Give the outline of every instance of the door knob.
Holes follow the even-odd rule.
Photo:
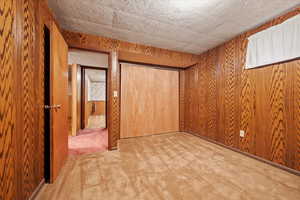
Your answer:
[[[48,105],[44,105],[44,108],[47,109],[56,109],[54,110],[59,109],[61,108],[61,104],[58,105],[50,105],[52,106]]]
[[[44,105],[44,109],[51,109],[51,106],[49,105]]]
[[[61,108],[61,104],[57,105],[54,105],[53,108],[56,109],[60,109]]]

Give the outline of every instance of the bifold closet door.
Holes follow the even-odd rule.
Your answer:
[[[123,63],[121,65],[121,135],[120,133],[121,138],[125,138],[150,135],[171,132],[175,132],[179,130],[179,74],[178,70],[158,68],[156,67],[133,64]]]

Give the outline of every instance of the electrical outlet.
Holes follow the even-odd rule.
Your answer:
[[[245,131],[244,130],[240,130],[240,137],[245,137]]]
[[[113,92],[113,97],[118,97],[118,92],[116,91]]]

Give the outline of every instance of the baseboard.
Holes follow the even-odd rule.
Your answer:
[[[117,147],[113,147],[109,149],[111,151],[120,149],[119,148],[119,141],[122,140],[126,140],[136,138],[147,137],[151,137],[155,136],[164,135],[176,133],[182,132],[180,131],[175,131],[177,132],[171,131],[173,132],[166,132],[154,134],[146,135],[142,136],[128,137],[118,139]]]
[[[118,147],[111,147],[107,150],[112,151],[118,150]]]
[[[275,167],[286,171],[290,173],[295,175],[300,176],[300,171],[298,171],[296,170],[285,166],[271,161],[265,159],[254,155],[246,152],[244,152],[236,148],[230,147],[218,142],[200,135],[195,134],[190,132],[183,131],[183,133],[186,133],[202,139],[211,143],[221,146],[225,148],[241,154],[257,160]]]
[[[45,183],[45,179],[42,179],[42,180],[31,195],[29,199],[30,200],[34,200],[41,189],[44,185]]]
[[[119,139],[124,140],[136,138],[150,137],[157,136],[171,134],[178,133],[181,131],[170,131],[168,132],[164,132],[152,134],[139,136],[127,137],[121,138]]]

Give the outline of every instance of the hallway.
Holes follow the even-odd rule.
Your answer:
[[[198,199],[212,200],[221,199],[284,199],[293,200],[300,199],[300,181],[299,177],[253,159],[211,143],[205,141],[189,134],[181,133],[173,133],[155,136],[151,136],[120,140],[119,151],[112,151],[81,156],[76,159],[70,158],[56,182],[52,185],[46,185],[39,194],[36,200],[63,200],[78,199],[82,200],[103,199],[107,200],[158,199]]]
[[[69,136],[69,140],[68,144],[69,150],[69,155],[79,155],[92,153],[101,152],[107,151],[108,147],[108,130],[105,128],[87,128],[83,130],[80,130],[76,136]]]

